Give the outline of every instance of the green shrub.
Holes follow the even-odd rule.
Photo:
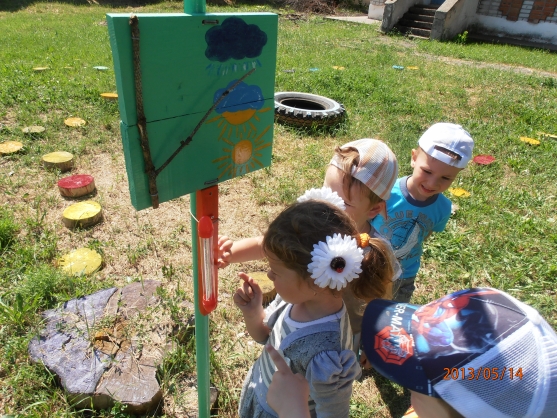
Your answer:
[[[19,226],[15,222],[11,213],[4,209],[0,209],[0,250],[6,249],[14,240],[19,231]]]

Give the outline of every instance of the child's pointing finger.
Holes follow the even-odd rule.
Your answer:
[[[291,373],[292,375],[292,372],[290,368],[284,359],[272,345],[268,344],[264,347],[269,354],[274,363],[277,368],[277,371],[287,373]]]
[[[245,273],[240,271],[239,276],[243,281],[244,285],[248,285],[251,289],[254,295],[262,292],[258,284],[249,276]]]
[[[241,271],[238,275],[244,282],[248,282],[249,284],[250,278],[246,273],[242,272]]]

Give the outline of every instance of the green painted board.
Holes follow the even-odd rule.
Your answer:
[[[188,136],[225,89],[233,84],[254,67],[254,72],[245,78],[218,106],[208,117],[193,139],[157,177],[157,186],[161,203],[263,167],[270,166],[274,117],[274,86],[276,62],[278,15],[267,13],[192,14],[137,14],[139,23],[142,96],[152,157],[155,168],[159,168]],[[132,203],[138,211],[151,206],[147,179],[138,133],[131,33],[128,14],[108,14],[107,18],[114,63],[121,121],[121,130]]]
[[[265,100],[263,107],[252,121],[239,125],[230,124],[224,117],[217,116],[208,119],[192,142],[179,153],[168,167],[161,172],[157,178],[160,202],[166,201],[270,165],[271,157],[272,126],[274,117],[274,98]],[[137,126],[128,126],[121,121],[121,129],[132,202],[137,211],[151,206],[147,177],[144,173],[145,166],[139,140],[139,132]],[[164,142],[160,141],[150,141],[152,158],[155,167],[159,167],[179,145],[180,140],[184,140],[186,136],[195,126],[200,118],[198,114],[148,123],[147,127],[150,137],[168,139]]]

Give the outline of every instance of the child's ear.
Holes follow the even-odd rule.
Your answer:
[[[415,165],[415,161],[418,155],[418,153],[417,149],[412,149],[411,154],[411,166],[413,169]]]
[[[374,219],[378,214],[382,215],[384,219],[387,219],[386,208],[386,203],[385,201],[381,201],[370,208],[368,212],[368,218],[370,219]]]

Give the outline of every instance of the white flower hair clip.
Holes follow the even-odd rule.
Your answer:
[[[335,191],[334,193],[331,188],[325,186],[319,189],[315,188],[308,190],[301,196],[296,200],[300,203],[310,200],[324,200],[338,207],[343,210],[347,209],[344,202]]]
[[[313,246],[314,250],[311,253],[312,257],[312,261],[308,266],[308,271],[316,284],[321,288],[330,287],[328,288],[339,290],[345,287],[362,272],[361,265],[363,258],[363,250],[359,248],[356,239],[348,235],[343,236],[334,233],[333,237],[329,236],[326,237],[326,243],[321,241]]]

